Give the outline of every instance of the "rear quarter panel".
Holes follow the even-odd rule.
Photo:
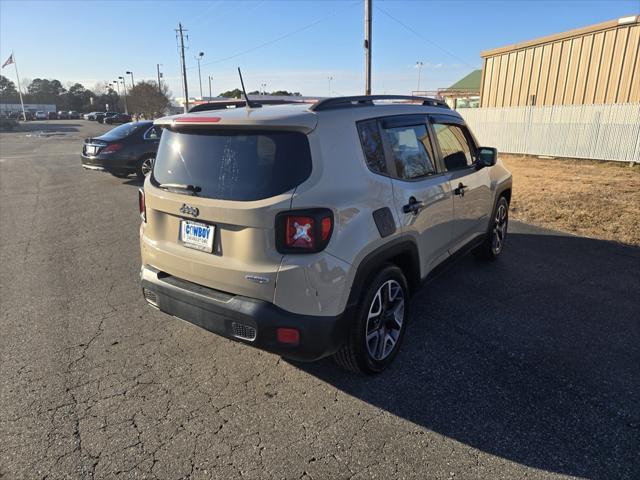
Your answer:
[[[316,129],[308,135],[313,161],[313,171],[309,179],[297,188],[292,198],[292,210],[317,207],[330,208],[334,214],[334,228],[331,239],[325,250],[320,254],[323,259],[308,263],[306,285],[317,285],[323,288],[311,287],[310,292],[291,306],[300,311],[310,309],[318,310],[318,300],[313,297],[313,290],[335,296],[335,300],[325,299],[325,308],[336,314],[342,313],[346,305],[358,265],[367,254],[400,236],[399,221],[394,203],[391,179],[371,172],[366,165],[355,121],[347,120],[339,112],[324,112],[320,115]],[[373,218],[373,211],[385,207],[390,207],[396,228],[396,232],[382,239]],[[301,255],[287,255],[284,259],[276,293],[276,304],[285,301],[280,288],[285,280],[287,262],[299,262],[293,257],[305,257]]]

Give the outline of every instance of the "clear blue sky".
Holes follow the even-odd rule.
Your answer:
[[[98,81],[111,80],[131,69],[137,79],[156,79],[156,64],[161,63],[165,78],[175,96],[182,96],[175,31],[179,20],[189,31],[187,56],[190,96],[200,96],[195,56],[199,51],[205,52],[202,69],[204,95],[208,94],[207,75],[213,75],[213,93],[239,87],[235,67],[242,66],[248,90],[259,89],[262,82],[267,83],[267,90],[285,89],[309,95],[328,95],[328,76],[332,76],[332,94],[355,94],[363,91],[363,0],[310,1],[162,1],[26,1],[0,0],[0,61],[4,62],[13,49],[22,79],[56,78],[64,82],[78,81],[92,89]],[[421,89],[433,89],[448,86],[475,68],[481,68],[480,51],[640,12],[640,0],[568,1],[414,1],[374,0],[373,23],[373,93],[407,93],[417,87],[416,60],[424,62]],[[15,72],[10,65],[0,72],[15,81]]]

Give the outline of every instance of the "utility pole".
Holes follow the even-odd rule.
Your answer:
[[[157,69],[158,87],[159,93],[162,93],[161,83],[161,79],[162,73],[161,75],[160,68],[161,64],[157,64]]]
[[[365,95],[371,95],[371,54],[372,40],[371,36],[372,22],[372,0],[365,0],[365,38],[364,42],[365,56]]]
[[[213,78],[211,75],[208,75],[209,89],[209,97],[210,101],[212,97],[212,84],[211,82]]]
[[[188,86],[186,70],[185,56],[184,35],[183,35],[186,30],[183,29],[181,22],[180,22],[177,31],[179,35],[180,45],[180,55],[182,71],[183,81],[183,90],[185,98],[184,103],[184,112],[187,113],[189,109],[189,105]]]

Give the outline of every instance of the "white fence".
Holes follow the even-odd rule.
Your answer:
[[[578,158],[632,162],[640,162],[640,104],[628,104],[543,106],[535,107],[466,108],[457,110],[464,118],[482,145],[496,147],[500,152],[574,158]]]

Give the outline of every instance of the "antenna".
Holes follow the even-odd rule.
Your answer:
[[[240,68],[238,66],[238,71],[241,83],[243,95],[244,95],[247,109],[248,108],[259,108],[263,106],[261,104],[250,101],[246,92]]]

